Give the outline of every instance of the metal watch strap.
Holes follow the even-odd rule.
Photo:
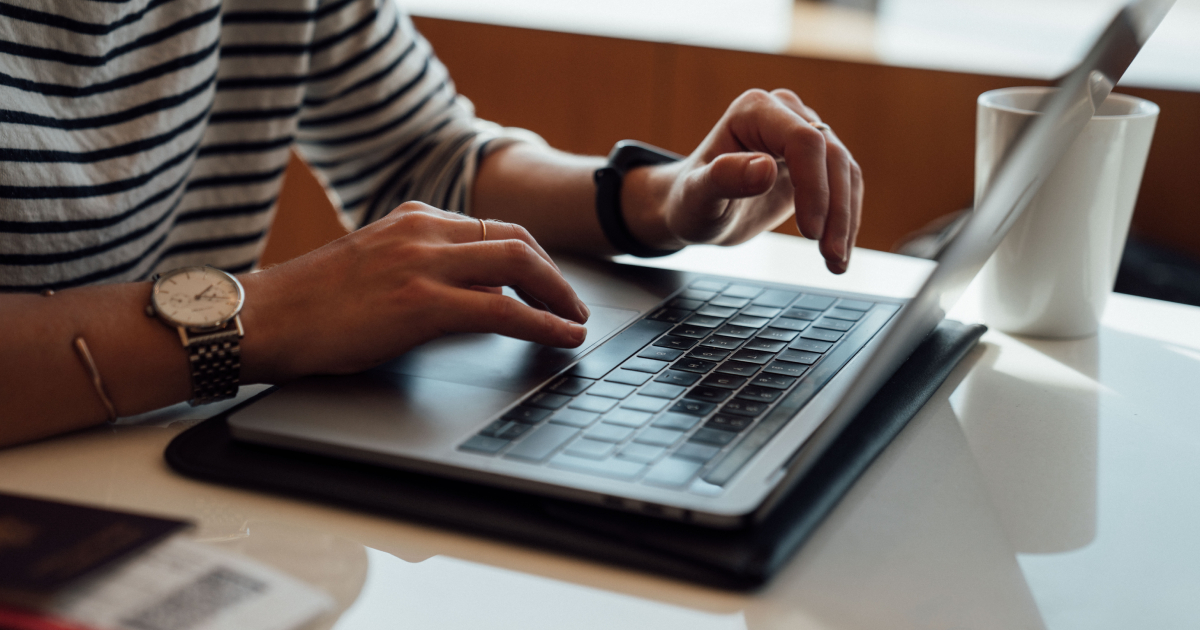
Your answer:
[[[630,231],[624,217],[620,201],[624,174],[633,168],[679,161],[682,156],[636,141],[624,140],[617,143],[609,154],[607,166],[594,172],[594,180],[596,184],[596,204],[597,218],[604,234],[612,246],[621,252],[644,258],[667,256],[679,250],[666,250],[651,248],[638,241]]]
[[[237,396],[240,377],[240,346],[241,336],[237,327],[230,330],[190,337],[188,348],[190,369],[193,387],[193,399],[188,402],[194,406],[206,404]]]

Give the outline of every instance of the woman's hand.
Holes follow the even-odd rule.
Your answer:
[[[670,249],[693,243],[736,244],[781,224],[794,209],[797,226],[803,235],[820,241],[820,249],[831,272],[845,272],[861,218],[863,183],[861,169],[833,131],[820,124],[820,117],[789,90],[750,90],[735,100],[702,143],[682,162],[632,170],[626,177],[621,199],[626,219],[635,236],[651,247]]]
[[[294,261],[241,277],[248,295],[242,317],[247,331],[242,347],[244,382],[278,382],[310,373],[349,373],[369,368],[441,335],[454,332],[491,332],[552,346],[575,347],[584,342],[588,312],[549,257],[521,225],[488,221],[486,242],[478,219],[439,210],[411,201],[401,205],[384,218]],[[512,286],[529,304],[501,295],[499,287]]]

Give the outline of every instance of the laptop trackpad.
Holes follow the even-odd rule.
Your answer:
[[[518,393],[523,393],[563,369],[579,356],[635,317],[636,311],[589,305],[591,316],[587,324],[588,336],[583,346],[573,349],[554,348],[493,334],[462,334],[446,336],[423,345],[377,368],[398,374]]]
[[[277,392],[231,415],[229,423],[235,438],[362,459],[373,459],[370,453],[414,456],[431,455],[452,447],[482,422],[567,365],[638,315],[636,311],[588,305],[593,313],[588,323],[588,341],[578,349],[557,349],[490,334],[453,335],[433,341],[377,368],[356,375],[307,377],[284,386]]]

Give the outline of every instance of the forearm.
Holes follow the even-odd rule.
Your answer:
[[[490,154],[481,165],[474,185],[472,213],[479,218],[496,219],[522,225],[546,248],[598,255],[617,254],[604,236],[596,217],[594,172],[605,165],[605,158],[571,155],[542,146],[518,143]],[[622,190],[622,213],[632,233],[643,243],[652,247],[669,248],[682,246],[666,228],[661,216],[661,206],[669,191],[671,179],[665,168],[636,168],[627,173]]]
[[[89,287],[67,290],[48,296],[16,294],[0,295],[0,321],[5,322],[0,334],[0,445],[9,445],[98,424],[107,419],[108,413],[91,381],[91,374],[74,347],[75,338],[84,338],[103,380],[104,387],[119,415],[132,415],[187,399],[191,391],[186,358],[177,334],[143,312],[149,301],[150,283]]]

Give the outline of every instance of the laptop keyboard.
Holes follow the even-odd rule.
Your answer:
[[[663,305],[592,351],[577,364],[460,445],[459,450],[584,473],[666,487],[688,487],[701,492],[726,484],[883,326],[900,306],[713,280],[699,280],[664,301]]]

